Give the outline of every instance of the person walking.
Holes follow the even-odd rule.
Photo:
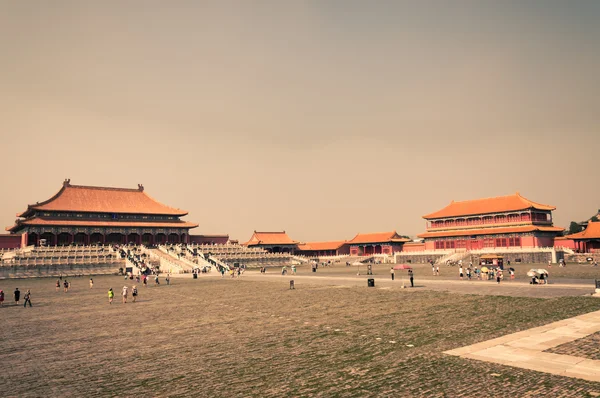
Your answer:
[[[89,282],[90,286],[90,290],[91,289],[93,288],[93,283],[94,285],[93,280],[91,277]]]
[[[440,276],[440,269],[438,264],[436,267],[436,276]]]
[[[436,268],[433,261],[430,261],[430,262],[432,269],[433,276],[436,276]]]
[[[123,303],[124,304],[127,302],[128,290],[127,286],[124,286],[122,291],[122,295]]]
[[[32,307],[31,298],[31,293],[29,289],[28,289],[24,296],[24,308],[26,308],[27,304],[28,302],[31,308]]]
[[[112,288],[109,288],[108,293],[109,304],[112,304],[114,296],[114,292]]]
[[[410,279],[411,287],[414,287],[414,283],[413,270],[411,269],[409,269],[408,274]]]
[[[21,293],[17,287],[14,292],[14,299],[17,305],[21,304],[20,303],[20,295]]]
[[[501,284],[500,283],[502,276],[501,271],[498,271],[496,274],[496,278],[497,284]]]
[[[4,299],[4,294],[3,290],[0,290],[0,307],[4,306],[3,305]]]
[[[66,292],[67,294],[69,287],[69,282],[65,279],[63,285],[65,294]]]
[[[463,280],[463,269],[461,265],[459,269],[459,274],[460,280]]]
[[[292,269],[292,274],[295,275],[296,275],[296,265],[294,264],[291,269]]]
[[[393,267],[391,267],[390,272],[391,276],[391,280],[394,281],[395,275],[395,273]]]
[[[135,304],[136,300],[136,299],[138,295],[138,291],[136,286],[134,285],[132,288],[132,293],[133,301]]]
[[[168,273],[165,280],[166,280],[166,284],[169,285],[170,285],[170,273]]]
[[[158,275],[155,275],[155,286],[158,286],[160,284],[159,281]]]
[[[60,288],[60,286],[61,284],[59,279],[57,279],[56,282],[56,291],[58,292]]]

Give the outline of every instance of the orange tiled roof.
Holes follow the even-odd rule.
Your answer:
[[[336,250],[343,246],[343,245],[347,243],[346,241],[328,241],[326,242],[309,242],[298,245],[298,249],[305,251],[317,251]]]
[[[410,239],[403,238],[398,235],[396,231],[391,232],[375,233],[362,234],[358,234],[351,240],[347,243],[354,244],[382,243],[385,242],[409,242]]]
[[[541,210],[555,210],[554,206],[541,204],[528,200],[517,193],[513,195],[498,197],[457,202],[453,201],[446,207],[436,212],[425,215],[423,218],[427,219],[464,216],[486,214],[502,212],[525,210],[531,208]]]
[[[78,186],[70,184],[67,179],[59,192],[49,199],[43,202],[28,206],[26,211],[17,215],[22,218],[31,215],[33,210],[81,212],[119,213],[136,214],[154,214],[183,216],[188,213],[183,210],[167,206],[155,200],[144,192],[143,186],[139,185],[138,189],[111,188],[105,187]]]
[[[593,239],[600,239],[600,221],[594,222],[590,221],[587,226],[585,230],[575,234],[567,235],[566,238],[578,240]]]
[[[14,230],[23,225],[36,226],[78,226],[101,227],[129,227],[152,228],[196,228],[198,224],[188,222],[179,220],[172,222],[145,222],[123,221],[96,221],[74,220],[49,220],[36,217],[31,219],[25,220],[11,227],[7,227],[6,230],[9,231]]]
[[[558,227],[550,227],[530,225],[524,225],[526,226],[504,227],[496,227],[476,229],[471,229],[452,231],[428,232],[418,235],[418,237],[423,238],[445,237],[466,236],[476,235],[497,234],[522,233],[538,231],[545,232],[561,232],[565,229]]]
[[[260,232],[254,231],[253,235],[248,242],[243,244],[248,246],[259,245],[271,245],[275,244],[286,245],[294,245],[300,242],[292,240],[285,231],[279,232]]]

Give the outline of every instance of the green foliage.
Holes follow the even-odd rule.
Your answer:
[[[593,222],[598,222],[599,220],[600,219],[596,216],[594,216],[589,220]]]
[[[582,228],[577,222],[573,221],[570,223],[569,230],[569,234],[574,234],[582,231]]]

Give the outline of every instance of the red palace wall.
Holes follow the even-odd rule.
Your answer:
[[[540,237],[536,238],[536,246],[541,247],[553,247],[554,245],[554,238],[552,237]]]
[[[575,243],[576,242],[571,239],[562,239],[558,238],[554,240],[554,248],[566,248],[575,250],[577,248]]]
[[[403,245],[402,252],[417,252],[427,250],[426,248],[426,244],[424,243],[407,243]]]
[[[11,234],[7,234],[5,235],[0,235],[0,249],[12,249],[19,248],[27,246],[27,234],[18,235],[18,234],[13,235]]]
[[[188,243],[193,244],[226,244],[229,240],[229,236],[227,235],[218,236],[202,235],[189,235]]]

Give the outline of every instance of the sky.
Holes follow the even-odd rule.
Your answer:
[[[600,207],[600,185],[597,178],[600,137],[600,1],[484,1],[290,1],[18,1],[0,0],[0,148],[3,163],[0,193],[0,226],[11,226],[19,211],[58,192],[65,177],[73,184],[135,188],[141,182],[148,193],[163,203],[190,211],[186,219],[200,224],[193,234],[225,233],[244,242],[256,231],[285,231],[298,241],[351,239],[356,233],[392,231],[412,236],[425,231],[423,216],[455,201],[520,193],[531,200],[556,206],[554,224],[562,226],[591,217]]]

